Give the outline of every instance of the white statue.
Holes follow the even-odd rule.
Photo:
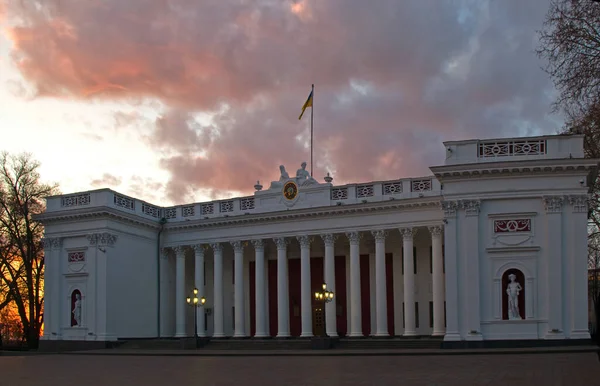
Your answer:
[[[301,168],[297,170],[296,175],[296,182],[300,185],[310,185],[319,183],[310,175],[310,174],[306,169],[307,162],[302,162],[301,167]]]
[[[78,292],[75,296],[75,300],[72,311],[74,320],[75,320],[76,326],[81,326],[81,296]]]
[[[523,288],[521,286],[516,280],[516,275],[510,273],[508,277],[510,281],[507,286],[506,292],[508,296],[508,316],[509,320],[522,320],[519,310],[518,299],[519,295]]]
[[[279,167],[280,173],[280,177],[278,181],[273,181],[271,182],[270,189],[276,188],[280,188],[282,187],[284,182],[290,179],[288,172],[286,170],[284,165],[280,165]]]

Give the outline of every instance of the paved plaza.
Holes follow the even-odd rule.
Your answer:
[[[71,386],[91,386],[108,385],[112,386],[193,385],[259,385],[263,386],[310,385],[346,386],[355,385],[457,385],[464,386],[487,385],[517,386],[526,385],[566,385],[570,386],[589,385],[600,385],[600,363],[596,353],[564,353],[558,354],[464,355],[408,356],[327,356],[279,357],[275,356],[249,357],[146,356],[96,355],[40,355],[0,357],[0,384],[14,386]]]

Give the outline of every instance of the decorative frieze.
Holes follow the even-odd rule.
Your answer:
[[[346,188],[334,188],[336,189],[331,189],[331,200],[344,200],[348,198],[348,189]]]
[[[531,232],[531,219],[505,219],[501,220],[494,220],[493,225],[494,229],[494,233],[510,233]]]
[[[69,252],[68,255],[68,263],[77,263],[84,262],[85,260],[85,252],[83,251],[77,251],[75,252]]]
[[[151,216],[155,218],[159,218],[160,216],[160,210],[158,207],[150,205],[146,203],[142,203],[142,213]]]
[[[61,206],[64,207],[69,207],[89,205],[91,202],[91,197],[90,193],[82,193],[84,194],[79,194],[66,196],[61,198]]]
[[[414,192],[418,192],[431,191],[432,189],[432,180],[430,179],[420,179],[416,180],[412,180],[411,183],[411,191]]]
[[[523,140],[514,140],[512,141],[483,141],[479,142],[478,157],[481,158],[500,157],[511,156],[522,156],[541,155],[546,154],[547,149],[546,144],[546,140],[531,141]]]
[[[567,197],[570,204],[573,208],[573,213],[586,213],[588,212],[588,208],[589,196],[587,195],[572,195]]]
[[[374,188],[372,184],[366,184],[364,185],[360,185],[356,186],[356,194],[357,198],[370,197],[374,195]]]
[[[383,195],[395,195],[400,194],[404,191],[403,190],[402,182],[395,182],[391,183],[385,183],[382,185],[382,189]]]
[[[124,208],[130,210],[135,210],[135,202],[133,199],[115,193],[114,196],[114,206]]]
[[[195,216],[195,205],[187,205],[182,207],[182,217],[191,217]]]
[[[467,216],[474,216],[479,214],[480,208],[480,200],[462,200],[460,203],[460,207],[464,210]]]
[[[214,214],[214,203],[204,203],[206,204],[201,204],[201,214],[204,215],[210,215]]]
[[[114,246],[117,240],[117,235],[106,232],[102,233],[90,234],[86,236],[91,246]]]
[[[243,211],[247,210],[251,210],[255,208],[255,202],[254,198],[243,198],[241,199],[240,200],[240,209]]]
[[[177,216],[175,207],[171,208],[168,208],[164,209],[165,213],[165,219],[175,219]]]
[[[325,246],[333,246],[335,242],[337,239],[337,235],[331,234],[325,234],[321,235],[322,240],[323,239]]]
[[[543,201],[546,213],[558,213],[562,212],[562,207],[564,202],[564,198],[561,196],[544,196],[542,199]]]
[[[441,203],[442,209],[444,212],[444,217],[454,217],[456,216],[456,212],[458,208],[458,203],[455,201],[442,201]]]
[[[227,201],[223,201],[219,202],[219,206],[220,210],[221,213],[232,212],[233,212],[234,208],[234,202],[233,200],[229,200]]]

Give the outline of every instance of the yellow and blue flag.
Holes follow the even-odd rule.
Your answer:
[[[312,89],[307,99],[302,108],[302,111],[299,117],[299,121],[301,119],[303,115],[305,110],[307,107],[311,107],[312,109],[313,103],[313,90]]]

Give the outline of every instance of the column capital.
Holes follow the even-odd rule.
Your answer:
[[[41,240],[41,244],[44,249],[60,249],[62,246],[63,238],[59,237],[55,237],[57,238],[42,238]]]
[[[562,208],[564,201],[564,197],[560,196],[543,196],[543,198],[542,198],[546,212],[547,213],[560,213],[562,212]]]
[[[210,244],[212,249],[213,249],[214,253],[221,253],[223,248],[222,243],[216,242],[217,243],[212,243]]]
[[[208,247],[204,244],[195,244],[190,247],[195,251],[195,254],[199,254],[203,255],[207,248]]]
[[[460,203],[460,207],[465,210],[466,215],[469,216],[474,216],[479,214],[481,201],[479,200],[461,200]]]
[[[323,239],[325,246],[333,246],[338,237],[337,235],[333,234],[322,234],[321,237]]]
[[[351,245],[357,245],[359,244],[362,237],[361,233],[356,231],[351,231],[353,232],[346,232],[346,235]]]
[[[102,232],[104,233],[99,233],[89,234],[86,236],[91,246],[108,246],[113,247],[117,240],[117,235],[106,232]]]
[[[288,244],[289,244],[289,240],[284,237],[276,237],[278,238],[273,238],[273,242],[274,241],[276,245],[278,250],[284,250],[286,249]]]
[[[302,235],[296,237],[298,241],[300,244],[301,248],[309,248],[312,241],[312,237],[304,235]]]
[[[231,244],[233,248],[235,253],[243,253],[244,246],[245,246],[243,241],[239,241],[239,240],[237,241],[231,241],[230,244]]]
[[[588,203],[590,199],[588,195],[569,195],[568,198],[569,204],[572,205],[573,209],[573,213],[587,213],[588,211]]]
[[[160,251],[160,258],[163,259],[168,259],[169,253],[169,248],[163,247],[162,247]]]
[[[376,242],[380,242],[385,241],[385,239],[388,234],[389,233],[385,230],[375,230],[370,232],[372,233],[372,234],[375,239]]]
[[[405,240],[412,240],[412,239],[417,233],[417,228],[407,227],[403,228],[399,228],[399,230]]]
[[[429,231],[432,236],[433,237],[437,237],[441,235],[442,235],[443,230],[443,226],[439,225],[434,225],[436,226],[430,226],[428,227]]]
[[[456,216],[456,212],[458,208],[458,202],[456,201],[442,201],[441,204],[442,209],[444,212],[444,217],[454,217]]]
[[[176,257],[179,258],[184,258],[185,256],[185,246],[181,245],[180,245],[172,248],[176,254]]]
[[[253,245],[256,250],[264,250],[264,240],[262,239],[255,239],[251,240],[252,245]]]

